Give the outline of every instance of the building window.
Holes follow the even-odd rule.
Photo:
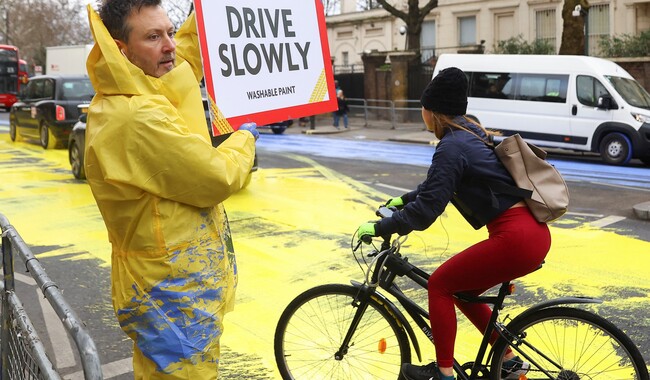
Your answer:
[[[589,55],[598,55],[600,51],[599,42],[602,37],[609,37],[610,31],[609,4],[601,4],[597,5],[591,5],[588,14],[588,43]]]
[[[459,33],[459,45],[461,46],[476,45],[476,16],[470,16],[468,17],[461,17],[458,19]]]
[[[556,36],[556,12],[554,9],[535,11],[536,21],[536,39],[545,41],[557,51]]]
[[[495,38],[494,45],[497,46],[499,41],[505,41],[516,36],[515,29],[515,21],[514,12],[510,12],[508,13],[495,14],[495,29],[494,34]]]
[[[357,11],[369,10],[374,9],[375,9],[383,7],[375,0],[358,0],[356,5]]]
[[[435,19],[430,21],[424,21],[422,25],[422,29],[420,37],[421,52],[422,62],[427,61],[435,55],[436,39],[436,28]]]
[[[641,33],[643,31],[650,29],[650,3],[643,3],[639,2],[635,4],[634,9],[636,16],[635,29],[637,33]]]
[[[349,52],[345,51],[343,52],[342,53],[342,59],[343,63],[342,64],[346,66],[349,65]]]

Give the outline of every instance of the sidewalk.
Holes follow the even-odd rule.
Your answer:
[[[284,132],[288,134],[295,134],[300,133],[308,135],[328,135],[335,137],[354,139],[365,139],[377,141],[388,141],[436,145],[438,140],[433,133],[427,131],[424,126],[424,123],[411,123],[398,125],[395,129],[388,123],[379,121],[369,122],[372,125],[365,126],[365,121],[361,118],[349,118],[349,128],[345,128],[341,125],[338,129],[332,126],[332,120],[328,117],[318,116],[314,127],[312,130],[308,122],[307,126],[300,126],[297,121]]]

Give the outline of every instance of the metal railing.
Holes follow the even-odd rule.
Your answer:
[[[421,116],[421,106],[419,100],[401,100],[397,101],[389,100],[370,99],[356,98],[346,98],[350,110],[348,116],[353,117],[363,118],[365,127],[371,127],[384,124],[388,124],[393,129],[397,129],[403,127],[423,127]]]
[[[0,225],[2,233],[2,254],[3,280],[0,285],[2,293],[2,333],[0,337],[1,379],[5,380],[18,379],[57,379],[61,378],[48,356],[43,345],[22,304],[15,292],[13,253],[18,254],[42,292],[58,316],[69,335],[76,344],[86,380],[103,378],[98,352],[95,344],[84,325],[64,298],[59,288],[49,277],[40,263],[15,229],[4,215],[0,214]]]

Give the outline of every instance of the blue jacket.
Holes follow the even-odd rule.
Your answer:
[[[375,225],[377,237],[395,233],[405,235],[414,230],[425,230],[440,216],[450,201],[476,230],[481,228],[523,198],[493,192],[482,179],[495,180],[512,186],[516,186],[512,178],[490,147],[476,136],[464,130],[448,127],[444,135],[438,144],[425,180],[413,191],[402,196],[405,206],[389,218],[384,218]],[[463,117],[457,117],[453,121],[469,129],[487,141],[487,136],[479,127],[469,122]]]

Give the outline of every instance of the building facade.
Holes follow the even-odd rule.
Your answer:
[[[421,40],[421,54],[423,61],[444,53],[481,49],[487,53],[493,51],[498,42],[520,36],[526,41],[531,42],[537,39],[545,40],[558,51],[561,43],[563,23],[562,12],[564,0],[439,0],[438,5],[427,16],[422,27]],[[362,54],[374,51],[385,52],[402,51],[406,49],[405,23],[381,8],[366,10],[357,10],[358,0],[340,0],[340,13],[326,17],[330,50],[336,70],[363,71]],[[588,13],[582,12],[578,17],[587,17],[587,27],[589,55],[599,55],[598,39],[603,36],[637,35],[650,29],[650,0],[615,0],[603,1],[591,0]],[[397,0],[395,7],[406,10],[406,0]],[[420,0],[421,7],[427,0]]]

